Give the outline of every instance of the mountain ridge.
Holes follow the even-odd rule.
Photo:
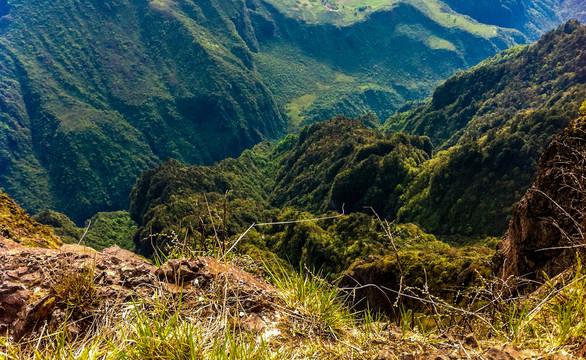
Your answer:
[[[5,14],[0,20],[2,66],[0,80],[4,92],[1,100],[0,155],[0,186],[31,212],[49,208],[66,213],[79,224],[97,212],[122,209],[128,206],[127,195],[140,172],[171,156],[189,164],[210,164],[228,156],[233,156],[263,140],[280,138],[287,130],[294,132],[303,125],[344,113],[353,117],[374,110],[383,120],[405,101],[423,98],[434,84],[460,68],[465,68],[502,49],[527,40],[518,30],[500,29],[496,37],[487,40],[458,27],[447,27],[429,18],[419,7],[401,2],[391,10],[375,11],[363,20],[343,27],[326,24],[310,24],[280,12],[263,1],[181,1],[98,0],[94,2],[37,0],[28,2],[9,0],[2,8]],[[453,14],[453,20],[474,24]]]
[[[453,236],[457,243],[468,239],[503,235],[514,205],[526,190],[534,177],[539,156],[556,134],[575,118],[586,94],[586,88],[581,79],[586,53],[580,50],[586,42],[586,27],[576,22],[569,22],[546,35],[538,43],[528,47],[510,50],[467,71],[456,75],[437,88],[434,97],[417,109],[389,118],[385,126],[377,127],[378,118],[373,114],[353,119],[340,116],[304,127],[298,134],[288,136],[276,146],[268,144],[246,152],[239,158],[225,160],[211,167],[187,167],[177,162],[170,161],[145,173],[137,183],[131,197],[131,214],[139,227],[134,239],[138,249],[151,253],[150,235],[170,232],[174,225],[191,221],[196,212],[205,218],[207,210],[201,204],[207,193],[213,210],[221,214],[224,200],[229,208],[234,205],[229,236],[236,235],[261,217],[267,222],[293,210],[315,214],[337,211],[373,213],[371,208],[384,219],[401,223],[416,223],[426,232],[443,238]],[[460,102],[468,106],[474,96],[487,99],[489,105],[483,105],[484,121],[493,120],[485,128],[474,126],[474,120],[463,126],[462,142],[445,148],[433,147],[433,137],[389,131],[391,125],[401,126],[411,119],[434,119],[447,109],[457,114],[475,111],[461,111]],[[520,82],[518,77],[501,75],[511,72],[510,67],[524,66],[531,62],[529,83]],[[551,75],[547,67],[533,60],[535,55],[556,63],[561,76]],[[466,86],[471,82],[488,78],[489,85]],[[526,100],[494,103],[495,98],[519,98]],[[459,127],[456,116],[444,116]],[[248,209],[241,205],[246,202],[255,204]]]

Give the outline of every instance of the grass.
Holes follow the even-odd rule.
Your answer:
[[[436,0],[349,0],[331,0],[328,5],[322,4],[322,1],[300,0],[271,0],[268,1],[285,13],[293,17],[299,17],[310,23],[332,23],[342,26],[346,26],[365,19],[369,15],[374,12],[391,8],[401,3],[408,3],[427,15],[431,19],[440,25],[449,28],[455,27],[486,38],[497,37],[496,27],[482,24],[446,9],[444,4]]]
[[[318,95],[312,94],[307,94],[293,99],[285,106],[286,114],[289,119],[289,132],[293,133],[297,131],[304,118],[303,114],[313,103],[316,99]]]
[[[456,51],[456,48],[453,43],[450,42],[446,40],[435,36],[431,36],[428,40],[428,44],[430,48],[435,49],[441,49],[453,51]]]
[[[214,285],[216,291],[196,296],[184,293],[171,294],[162,287],[156,290],[152,296],[137,298],[133,301],[101,307],[99,315],[92,318],[92,323],[83,334],[70,333],[67,322],[51,333],[44,328],[34,336],[17,343],[0,336],[0,358],[8,360],[25,359],[45,360],[52,359],[178,359],[259,359],[352,359],[371,358],[376,350],[368,348],[373,336],[380,336],[371,320],[361,323],[344,303],[338,289],[313,275],[289,274],[280,266],[270,278],[278,286],[279,296],[273,300],[272,309],[267,316],[272,319],[267,326],[271,330],[257,333],[242,327],[242,319],[247,317],[243,304],[229,295],[230,284],[220,281]],[[89,269],[78,272],[69,271],[62,285],[54,291],[69,305],[88,304],[88,308],[94,307],[95,293],[87,290],[93,287],[93,272]],[[363,326],[373,327],[367,338],[362,330]],[[71,293],[76,289],[80,290],[78,297]]]
[[[77,319],[90,315],[93,310],[97,309],[100,305],[102,300],[98,294],[98,290],[94,282],[94,268],[89,265],[81,269],[76,269],[69,271],[62,271],[55,281],[51,291],[55,298],[57,304],[65,308]]]
[[[351,83],[356,81],[354,77],[352,76],[347,75],[340,72],[335,72],[334,76],[335,76],[334,82],[339,83]]]
[[[527,299],[525,301],[529,310],[522,313],[520,317],[524,319],[517,332],[514,340],[527,345],[542,348],[548,348],[551,352],[570,344],[573,339],[584,337],[586,333],[586,274],[579,259],[577,264],[571,273],[566,273],[547,281],[542,290],[540,297]]]
[[[438,336],[445,333],[457,338],[473,331],[482,348],[510,342],[523,348],[531,348],[548,354],[564,351],[576,351],[577,341],[586,335],[586,274],[579,261],[573,271],[549,280],[535,293],[511,299],[501,298],[493,291],[495,283],[488,282],[485,287],[477,289],[465,308],[457,308],[423,291],[418,296],[435,304],[427,309],[409,307],[406,303],[399,305],[399,317],[395,322],[367,311],[355,314],[347,305],[345,295],[335,286],[308,271],[293,272],[281,265],[264,265],[264,272],[277,291],[267,311],[259,313],[268,326],[263,330],[248,330],[242,324],[247,315],[242,302],[227,291],[232,285],[223,278],[218,278],[209,293],[169,292],[161,286],[151,296],[137,297],[134,301],[105,305],[97,300],[92,267],[65,272],[52,291],[58,302],[85,315],[100,307],[85,332],[71,333],[67,322],[52,332],[45,327],[35,336],[17,343],[0,336],[0,358],[8,360],[25,359],[45,360],[52,359],[169,359],[173,360],[210,359],[371,359],[390,346],[399,352],[437,351]],[[405,294],[417,295],[415,290],[407,288]],[[460,342],[446,343],[457,349]]]
[[[270,274],[270,279],[279,291],[284,302],[289,308],[295,309],[302,315],[304,319],[309,320],[309,325],[313,325],[313,329],[316,329],[320,335],[329,335],[336,336],[341,334],[343,330],[351,327],[355,319],[345,303],[344,298],[338,289],[317,276],[311,274],[295,273],[290,272],[281,267],[274,269],[266,267],[266,271]]]

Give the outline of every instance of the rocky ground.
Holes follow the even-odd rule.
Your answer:
[[[246,314],[245,326],[260,326],[267,313],[273,310],[272,304],[276,297],[276,289],[232,264],[220,262],[212,258],[172,259],[158,268],[140,256],[114,246],[98,252],[90,248],[78,245],[64,245],[60,249],[32,248],[23,246],[8,240],[0,240],[0,334],[17,339],[32,335],[41,328],[57,329],[65,321],[67,308],[72,299],[64,298],[58,286],[87,270],[95,287],[95,293],[88,295],[100,302],[93,312],[127,305],[130,301],[150,298],[159,290],[170,296],[181,294],[185,301],[193,301],[203,294],[207,296],[222,284],[226,287],[226,301],[235,302]],[[80,324],[74,315],[69,320],[68,328],[75,333],[81,331]]]
[[[293,306],[283,298],[283,291],[270,284],[261,276],[247,272],[242,268],[250,265],[240,260],[228,263],[210,257],[169,260],[158,268],[138,255],[114,246],[101,252],[80,245],[65,245],[58,249],[27,247],[7,239],[0,239],[0,335],[15,341],[27,342],[64,327],[70,337],[83,337],[101,317],[123,315],[130,304],[140,303],[147,304],[157,297],[163,297],[194,311],[189,313],[201,319],[217,319],[220,313],[235,332],[249,334],[278,348],[293,347],[291,358],[309,358],[299,350],[317,341],[327,349],[323,358],[351,359],[355,358],[385,360],[390,359],[548,359],[566,359],[577,357],[561,353],[550,354],[537,350],[526,350],[491,339],[481,339],[473,333],[464,336],[447,332],[438,332],[425,336],[420,333],[402,330],[392,323],[374,321],[368,324],[356,324],[336,332],[329,332],[300,307]],[[76,282],[90,280],[93,285],[91,292]],[[65,287],[82,294],[81,298],[64,290]]]

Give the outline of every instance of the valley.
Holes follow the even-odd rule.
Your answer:
[[[576,0],[173,0],[0,0],[0,359],[253,359],[578,359],[586,356],[586,281],[582,265],[586,228],[586,29],[583,6]]]
[[[0,21],[3,96],[0,135],[0,187],[33,213],[49,208],[69,215],[79,226],[96,212],[128,209],[128,194],[140,173],[170,156],[188,164],[209,164],[237,155],[261,141],[281,139],[287,132],[297,132],[302,126],[343,114],[353,117],[372,111],[383,121],[408,101],[425,99],[443,79],[511,46],[528,42],[564,19],[557,3],[543,3],[549,10],[535,20],[529,8],[520,10],[532,31],[500,27],[460,15],[439,1],[371,1],[369,10],[360,11],[363,0],[328,4],[343,9],[336,13],[319,2],[237,1],[176,2],[172,1],[105,0],[96,2],[31,0],[9,0],[4,7],[6,13]],[[356,8],[361,19],[345,22],[336,18],[312,21],[296,14],[298,5],[316,15],[326,13],[347,16]]]

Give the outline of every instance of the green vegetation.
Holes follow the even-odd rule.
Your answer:
[[[477,35],[489,38],[497,35],[496,27],[482,24],[454,12],[447,8],[443,2],[435,0],[416,1],[402,0],[333,0],[325,2],[321,1],[299,0],[271,0],[269,1],[291,17],[299,17],[310,23],[331,23],[344,26],[363,20],[372,13],[382,10],[388,11],[400,6],[412,6],[440,25],[449,28],[455,27]]]
[[[289,132],[293,132],[297,131],[300,125],[304,118],[301,113],[306,111],[312,104],[315,100],[317,96],[314,94],[308,94],[292,99],[290,103],[284,106],[287,112],[287,115],[290,120],[289,128]]]
[[[62,242],[54,233],[50,227],[41,224],[31,219],[25,211],[12,200],[10,196],[0,191],[0,238],[11,240],[25,246],[51,248],[57,248],[61,246]]]
[[[381,234],[381,225],[372,215],[397,222],[399,228],[411,227],[409,239],[424,238],[426,246],[433,247],[436,240],[430,233],[452,244],[482,244],[494,246],[493,236],[500,236],[505,230],[514,205],[518,201],[533,178],[538,157],[554,135],[578,112],[586,93],[577,64],[583,61],[578,45],[584,43],[584,27],[571,22],[546,35],[537,45],[510,50],[450,79],[437,89],[433,98],[416,109],[390,117],[381,129],[377,128],[378,119],[372,114],[354,119],[340,116],[302,128],[298,135],[290,135],[276,145],[264,143],[234,159],[228,159],[209,167],[195,166],[187,167],[172,159],[144,173],[132,192],[130,214],[139,227],[133,239],[139,252],[150,257],[155,249],[167,255],[179,244],[188,243],[196,252],[225,247],[253,223],[302,220],[344,211],[347,216],[320,222],[255,227],[240,243],[242,251],[258,255],[273,253],[299,268],[304,264],[334,277],[371,254],[392,257],[392,246]],[[531,60],[533,75],[521,73],[527,83],[512,74]],[[549,77],[549,65],[538,62],[555,62],[561,79]],[[397,128],[425,133],[431,137],[392,132]],[[450,127],[455,134],[451,139],[441,137]],[[547,56],[543,54],[553,43],[558,44]],[[442,126],[436,125],[440,118],[447,119]],[[434,151],[432,142],[436,143],[440,151]]]
[[[74,0],[57,1],[15,2],[10,5],[10,20],[3,23],[1,56],[5,65],[0,76],[3,91],[3,119],[0,127],[1,185],[29,210],[36,211],[49,207],[66,214],[79,224],[97,212],[128,208],[127,196],[141,171],[170,156],[192,163],[211,163],[218,159],[237,154],[265,138],[273,138],[284,133],[284,122],[280,111],[252,65],[252,53],[246,42],[253,32],[250,23],[239,10],[236,1],[222,3],[221,8],[209,3],[182,7],[172,2],[150,2],[91,3]],[[234,22],[247,20],[241,34],[233,30]]]
[[[66,215],[50,210],[45,210],[32,217],[36,221],[42,224],[50,226],[53,230],[61,239],[64,243],[73,244],[78,244],[82,239],[82,244],[93,248],[99,251],[111,246],[116,245],[124,249],[131,250],[135,249],[132,240],[132,236],[136,228],[136,223],[130,219],[128,212],[121,211],[106,213],[98,213],[91,218],[86,225],[86,228],[78,228]]]
[[[57,306],[65,309],[72,320],[86,320],[99,307],[102,300],[98,294],[97,288],[94,283],[95,277],[95,269],[90,267],[85,267],[76,271],[71,271],[63,270],[56,279],[51,290],[51,295],[53,295]]]
[[[252,222],[286,221],[311,218],[328,211],[333,207],[351,213],[365,211],[362,206],[370,206],[386,218],[392,218],[399,207],[398,199],[412,178],[418,165],[429,159],[432,150],[429,138],[396,134],[386,136],[374,129],[379,120],[373,114],[352,120],[341,116],[306,127],[297,135],[291,135],[277,145],[261,144],[236,159],[228,159],[209,167],[195,166],[187,167],[171,159],[153,169],[146,171],[138,181],[132,193],[130,214],[139,226],[133,238],[139,252],[150,257],[155,247],[167,255],[174,244],[186,241],[194,250],[205,251],[209,247],[245,231]],[[261,234],[252,244],[260,250],[274,252],[297,266],[304,263],[332,274],[339,274],[355,260],[387,247],[380,240],[373,217],[353,213],[350,217],[317,224],[299,224],[255,229]]]
[[[315,213],[328,211],[333,208],[341,212],[343,203],[347,212],[362,211],[362,206],[371,206],[378,212],[390,218],[397,212],[397,200],[402,194],[402,190],[410,180],[416,167],[430,157],[432,148],[428,138],[398,134],[383,136],[377,131],[358,121],[342,117],[336,117],[326,122],[317,123],[303,129],[297,137],[290,137],[280,144],[280,148],[291,147],[281,155],[279,162],[279,171],[276,176],[276,184],[271,196],[271,203],[278,207],[292,206]]]
[[[438,149],[433,160],[424,164],[406,192],[405,201],[398,213],[399,221],[418,223],[427,231],[437,235],[498,236],[504,233],[514,204],[519,200],[535,176],[538,159],[555,135],[577,116],[586,93],[583,71],[586,27],[570,22],[545,35],[536,45],[514,48],[485,61],[468,71],[458,73],[436,89],[432,98],[418,108],[391,116],[383,127],[387,132],[400,131],[429,136]]]
[[[319,1],[243,1],[230,0],[180,3],[171,1],[92,3],[78,0],[36,1],[15,0],[4,8],[10,14],[2,20],[0,86],[2,90],[0,120],[0,186],[33,214],[47,208],[66,214],[79,226],[96,213],[128,208],[128,194],[140,172],[170,157],[188,164],[210,164],[230,156],[234,156],[264,140],[279,138],[286,130],[297,131],[301,126],[342,114],[354,117],[371,111],[384,120],[406,101],[424,98],[444,78],[512,45],[527,42],[527,38],[517,31],[479,23],[450,10],[438,0],[398,1],[361,0],[330,3],[330,11]],[[557,19],[555,5],[545,5],[553,11],[546,16]],[[316,21],[303,21],[316,15]]]
[[[89,229],[83,240],[83,244],[99,251],[105,248],[115,245],[127,250],[134,250],[134,245],[132,241],[132,236],[137,228],[136,224],[130,217],[128,212],[122,211],[105,213],[103,212],[95,214],[90,220]]]
[[[343,296],[338,288],[330,284],[321,278],[312,274],[298,273],[291,273],[288,269],[277,267],[265,267],[270,276],[269,281],[271,281],[280,292],[280,294],[286,306],[296,309],[304,318],[312,318],[319,328],[318,333],[325,334],[342,335],[342,332],[353,326],[356,320],[355,314],[351,313]]]
[[[435,0],[414,1],[410,0],[331,0],[327,1],[299,0],[268,0],[287,16],[300,18],[309,23],[331,23],[340,26],[349,26],[359,21],[363,21],[377,12],[384,11],[391,11],[397,7],[404,6],[412,6],[424,14],[439,25],[448,28],[458,28],[483,37],[496,37],[499,31],[498,27],[517,29],[531,38],[536,39],[541,35],[539,30],[550,29],[557,25],[555,15],[563,13],[567,19],[577,18],[581,15],[578,9],[573,9],[571,4],[560,4],[550,0],[540,1],[523,1],[518,0],[489,2],[470,2],[454,0],[439,1]],[[544,9],[549,9],[546,15]]]
[[[83,229],[77,227],[66,215],[50,210],[45,210],[35,215],[31,218],[42,224],[50,226],[53,230],[61,239],[65,243],[69,244],[76,243],[80,240],[83,233]]]
[[[178,299],[161,295],[134,302],[117,304],[117,311],[106,311],[100,316],[82,337],[74,338],[65,325],[56,332],[48,334],[33,342],[12,343],[0,337],[0,352],[6,360],[29,359],[42,360],[59,358],[92,359],[243,359],[254,360],[299,358],[342,359],[354,359],[360,356],[375,356],[379,348],[372,348],[372,340],[381,338],[381,331],[362,332],[363,326],[375,326],[372,320],[362,322],[350,315],[348,308],[341,303],[339,290],[316,278],[302,277],[280,279],[282,285],[297,287],[288,287],[269,303],[261,304],[281,316],[268,324],[272,329],[259,332],[248,330],[242,326],[243,321],[238,314],[243,311],[239,303],[232,304],[232,298],[222,293],[218,298],[194,299]],[[339,327],[335,337],[326,330],[332,325]],[[306,309],[318,313],[306,313]],[[294,283],[283,283],[290,280]],[[307,308],[301,303],[305,301]]]

